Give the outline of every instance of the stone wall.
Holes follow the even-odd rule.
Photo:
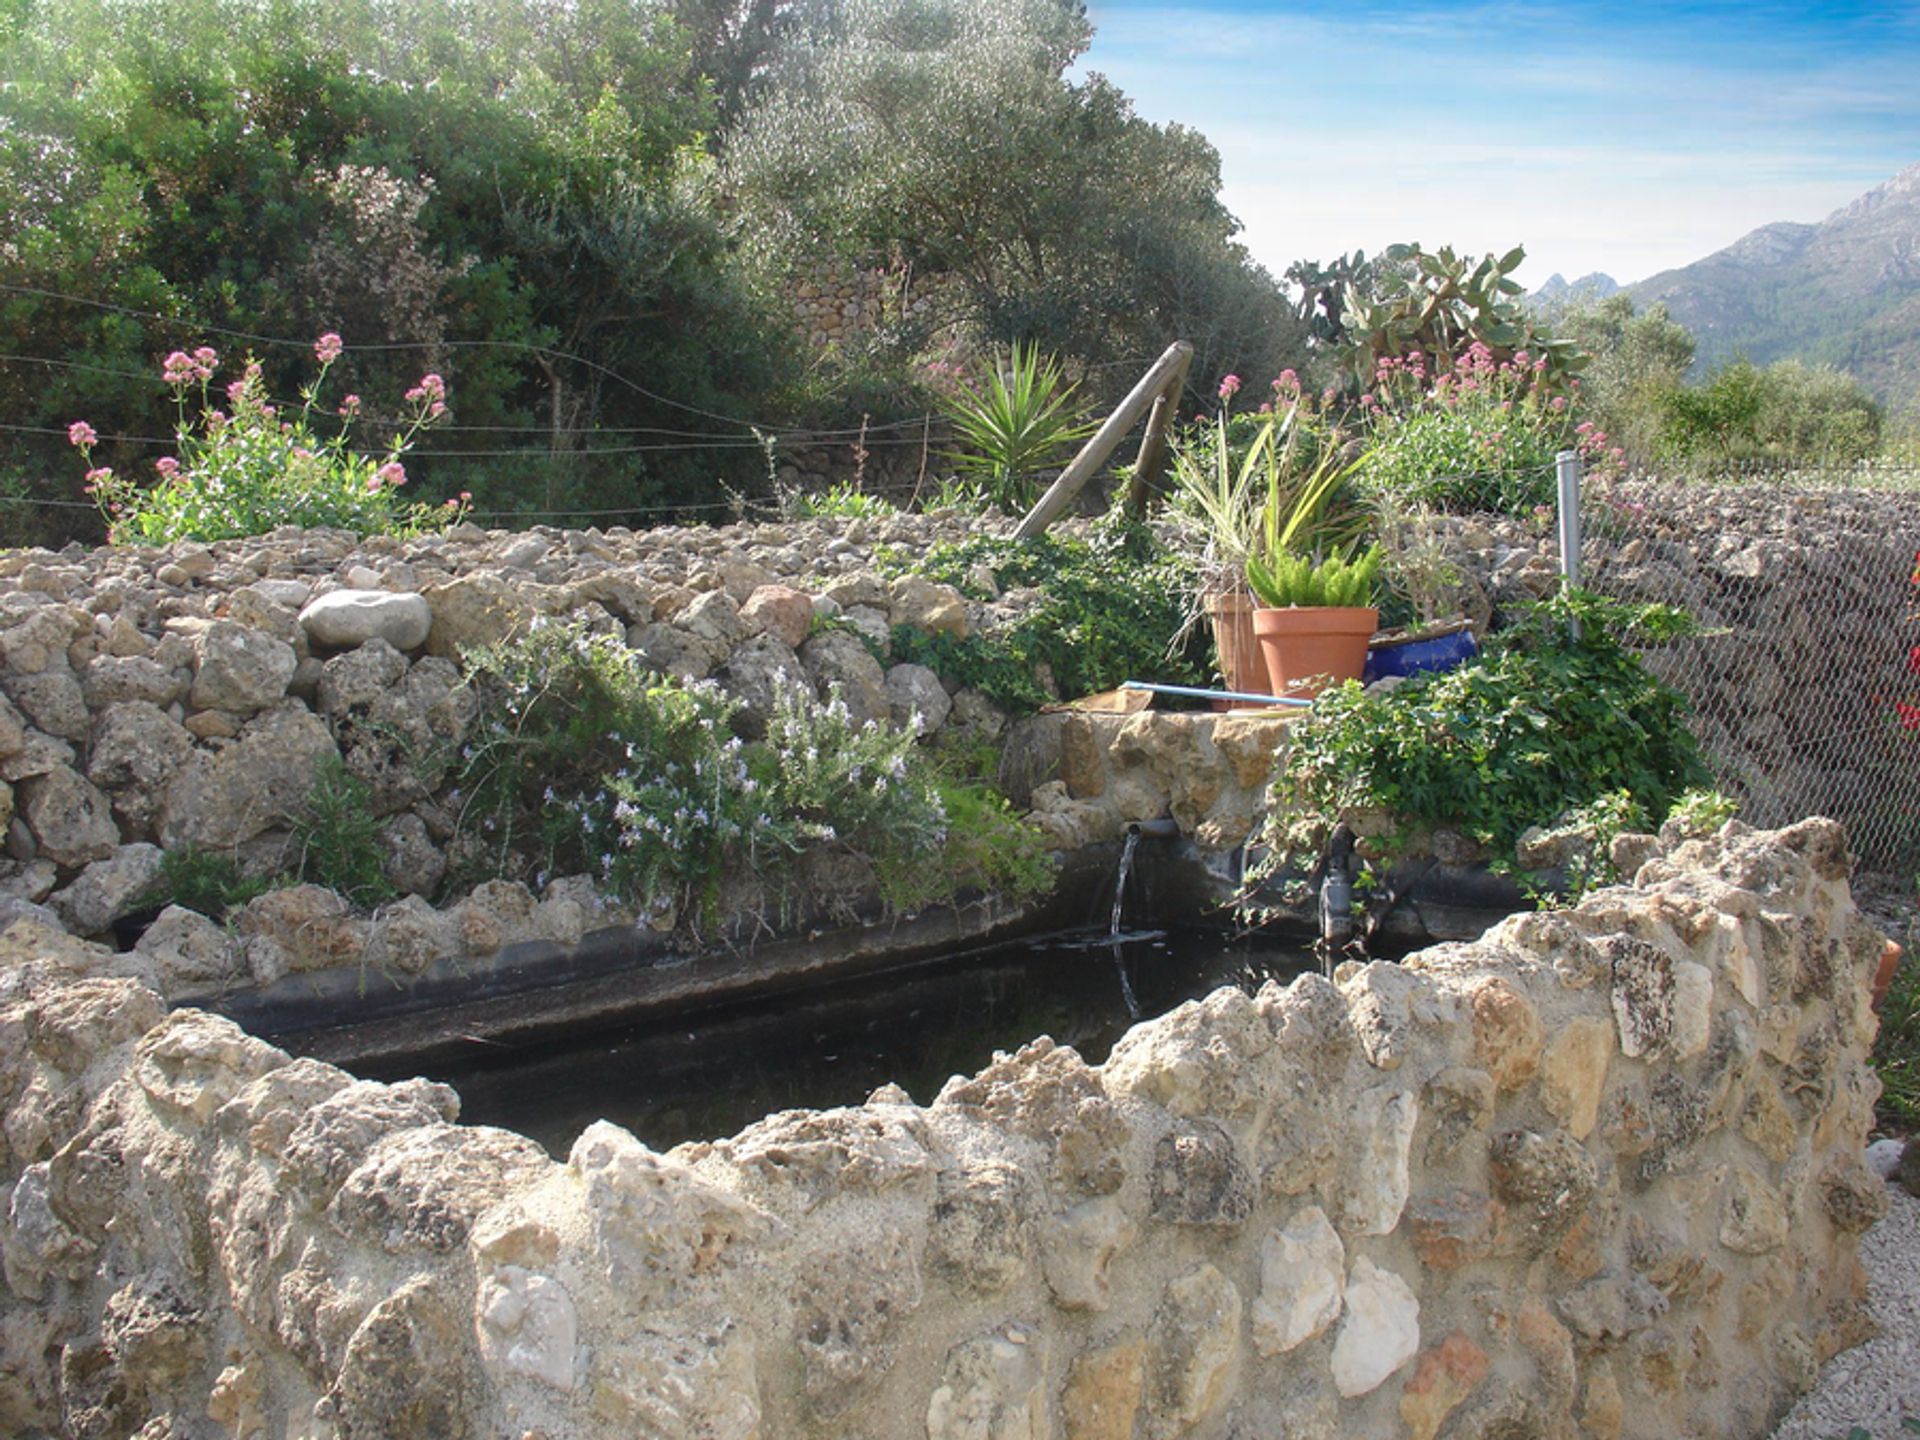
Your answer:
[[[166,850],[192,844],[267,875],[287,861],[291,822],[323,762],[335,757],[369,786],[386,848],[386,874],[407,900],[369,922],[322,896],[297,892],[260,900],[227,936],[179,912],[155,940],[145,977],[168,993],[199,993],[324,965],[375,963],[407,974],[437,959],[533,938],[566,941],[621,918],[578,880],[554,882],[537,897],[511,881],[485,888],[456,914],[428,910],[460,845],[448,766],[474,714],[454,658],[463,646],[503,639],[543,616],[619,633],[661,672],[718,681],[764,723],[776,670],[843,693],[856,719],[917,726],[927,736],[998,738],[1007,719],[974,691],[948,689],[924,666],[883,663],[893,624],[963,634],[990,610],[918,578],[882,579],[869,566],[879,544],[913,551],[978,530],[979,523],[905,516],[876,525],[860,521],[697,530],[489,533],[470,527],[406,542],[314,531],[166,550],[26,551],[0,557],[0,896],[44,906],[74,933],[98,936],[140,904]]]
[[[1755,1437],[1864,1326],[1855,1241],[1887,1202],[1860,1158],[1877,1085],[1863,1059],[1874,1026],[1864,987],[1881,942],[1852,909],[1838,827],[1811,820],[1778,834],[1727,830],[1651,858],[1633,886],[1599,892],[1574,911],[1515,917],[1478,942],[1189,1004],[1133,1031],[1097,1069],[1043,1038],[921,1101],[889,1087],[852,1110],[780,1113],[731,1138],[658,1155],[606,1123],[586,1130],[563,1165],[508,1132],[458,1126],[453,1092],[422,1081],[380,1086],[284,1053],[127,979],[99,978],[100,954],[22,918],[0,935],[0,1176],[7,1188],[0,1328],[0,1432],[153,1440],[702,1437],[706,1440],[1169,1440],[1173,1437]]]

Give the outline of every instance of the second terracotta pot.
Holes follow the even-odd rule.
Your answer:
[[[1253,600],[1246,592],[1227,592],[1208,596],[1207,609],[1212,624],[1223,680],[1228,690],[1256,694],[1272,694],[1263,651],[1252,626]],[[1224,702],[1215,702],[1216,709],[1259,708],[1255,702]]]
[[[1296,607],[1284,609],[1255,609],[1252,618],[1276,695],[1295,698],[1312,698],[1329,685],[1361,677],[1370,641],[1378,626],[1378,610],[1370,607]]]

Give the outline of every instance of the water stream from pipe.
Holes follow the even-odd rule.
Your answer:
[[[1142,1012],[1127,970],[1124,946],[1123,914],[1126,891],[1140,837],[1138,830],[1128,830],[1119,862],[1110,925],[1110,935],[1115,967],[1120,983],[1124,1003],[1130,1018],[1136,1021],[1142,1018]]]

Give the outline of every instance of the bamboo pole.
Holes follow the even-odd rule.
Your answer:
[[[1183,378],[1193,353],[1193,346],[1187,341],[1176,341],[1151,367],[1027,514],[1014,534],[1020,540],[1043,532],[1064,510],[1114,450],[1155,399],[1165,393],[1176,369]]]

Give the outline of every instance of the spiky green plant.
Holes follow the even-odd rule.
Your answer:
[[[1067,448],[1091,434],[1095,426],[1085,418],[1076,397],[1079,386],[1067,381],[1057,357],[1041,354],[1037,345],[1013,345],[1004,365],[996,365],[978,386],[964,386],[941,402],[943,412],[964,447],[946,457],[964,477],[978,483],[991,501],[1007,511],[1024,510],[1032,503],[1039,475],[1063,458]]]
[[[1247,567],[1248,584],[1261,604],[1270,608],[1307,607],[1372,607],[1384,551],[1376,544],[1355,555],[1337,554],[1322,558],[1282,549],[1265,558],[1257,554],[1249,557]]]

